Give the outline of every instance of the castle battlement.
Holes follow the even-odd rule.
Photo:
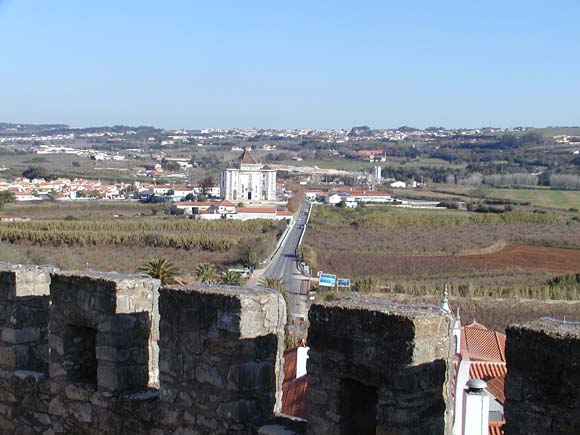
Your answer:
[[[141,434],[148,435],[185,434],[242,434],[269,433],[265,427],[281,421],[295,433],[322,434],[354,433],[352,428],[376,430],[376,434],[445,434],[451,431],[450,398],[450,316],[438,310],[376,304],[371,301],[346,300],[314,305],[310,309],[307,422],[291,421],[279,414],[282,396],[284,337],[286,308],[283,296],[273,290],[260,287],[237,287],[202,285],[159,287],[159,282],[146,276],[83,272],[64,272],[48,266],[23,266],[0,264],[0,434]],[[506,399],[507,434],[568,433],[580,423],[578,396],[580,379],[575,375],[579,361],[580,336],[573,327],[543,322],[508,328]],[[531,348],[537,358],[527,356]]]

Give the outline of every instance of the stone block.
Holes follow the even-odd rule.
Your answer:
[[[1,337],[2,341],[9,344],[18,344],[35,342],[39,341],[41,337],[41,333],[40,328],[35,328],[31,327],[18,329],[9,328],[9,327],[2,328]]]

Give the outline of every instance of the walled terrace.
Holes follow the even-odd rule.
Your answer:
[[[447,434],[451,432],[450,379],[451,369],[450,315],[435,309],[391,305],[360,300],[342,300],[310,307],[307,408],[307,421],[293,420],[281,415],[284,338],[286,307],[282,295],[263,287],[237,287],[201,285],[160,287],[158,281],[145,276],[90,272],[64,272],[51,267],[0,264],[0,434],[21,434],[265,434]],[[569,434],[580,426],[580,328],[538,321],[530,324],[512,326],[507,330],[506,434]]]

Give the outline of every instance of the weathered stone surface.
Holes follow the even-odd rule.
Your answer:
[[[446,426],[447,379],[449,354],[449,320],[446,315],[434,310],[411,309],[376,303],[345,300],[323,305],[312,305],[310,312],[308,376],[309,384],[307,391],[309,434],[343,434],[353,430],[353,419],[361,419],[361,415],[349,415],[359,402],[375,395],[377,398],[362,406],[377,410],[368,419],[377,432],[404,434],[443,434]]]
[[[24,370],[46,370],[48,365],[48,330],[50,273],[57,269],[46,267],[11,265],[0,262],[0,367],[9,367]]]
[[[0,358],[0,433],[61,435],[66,434],[106,435],[130,433],[138,435],[215,434],[255,434],[263,425],[281,422],[274,415],[279,406],[282,377],[281,369],[286,308],[282,295],[262,288],[214,286],[169,287],[157,292],[157,281],[139,276],[92,273],[56,273],[43,275],[50,284],[51,309],[47,294],[35,277],[12,273],[0,274],[0,300],[8,302],[0,307],[0,334]],[[362,304],[338,302],[330,306],[315,306],[311,314],[311,357],[309,363],[309,426],[312,433],[335,434],[344,420],[341,398],[346,378],[376,389],[378,433],[438,433],[445,418],[443,390],[445,384],[449,326],[445,317],[424,311],[396,310]],[[47,353],[50,346],[50,365],[36,370],[30,362]],[[304,422],[283,422],[294,433],[304,433]],[[33,286],[26,296],[19,297],[17,283]]]
[[[181,398],[185,394],[193,398],[192,408],[198,410],[196,424],[202,432],[223,433],[222,425],[231,426],[239,425],[250,433],[255,431],[259,422],[272,418],[277,406],[277,392],[281,387],[282,376],[281,361],[285,315],[285,304],[281,295],[261,288],[253,288],[199,285],[185,288],[172,287],[160,290],[160,377],[163,381],[162,387],[176,392],[171,396]]]
[[[580,426],[580,326],[559,324],[547,321],[537,321],[522,325],[512,325],[507,330],[506,354],[507,364],[507,373],[505,387],[506,402],[504,408],[507,424],[505,428],[505,435],[531,435],[550,434],[559,435],[577,433]]]
[[[63,273],[52,274],[51,293],[52,302],[50,322],[51,335],[49,341],[51,347],[50,374],[53,379],[66,378],[70,380],[92,383],[100,389],[115,392],[158,385],[158,348],[157,341],[159,320],[157,304],[158,296],[158,281],[140,276],[96,273]]]

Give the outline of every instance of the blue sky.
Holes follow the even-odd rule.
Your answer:
[[[76,0],[0,0],[0,122],[59,122],[77,126],[121,124],[148,125],[170,128],[230,127],[295,128],[345,128],[363,124],[378,128],[441,125],[446,127],[580,125],[580,1],[448,0],[269,1],[121,0],[82,1]]]

